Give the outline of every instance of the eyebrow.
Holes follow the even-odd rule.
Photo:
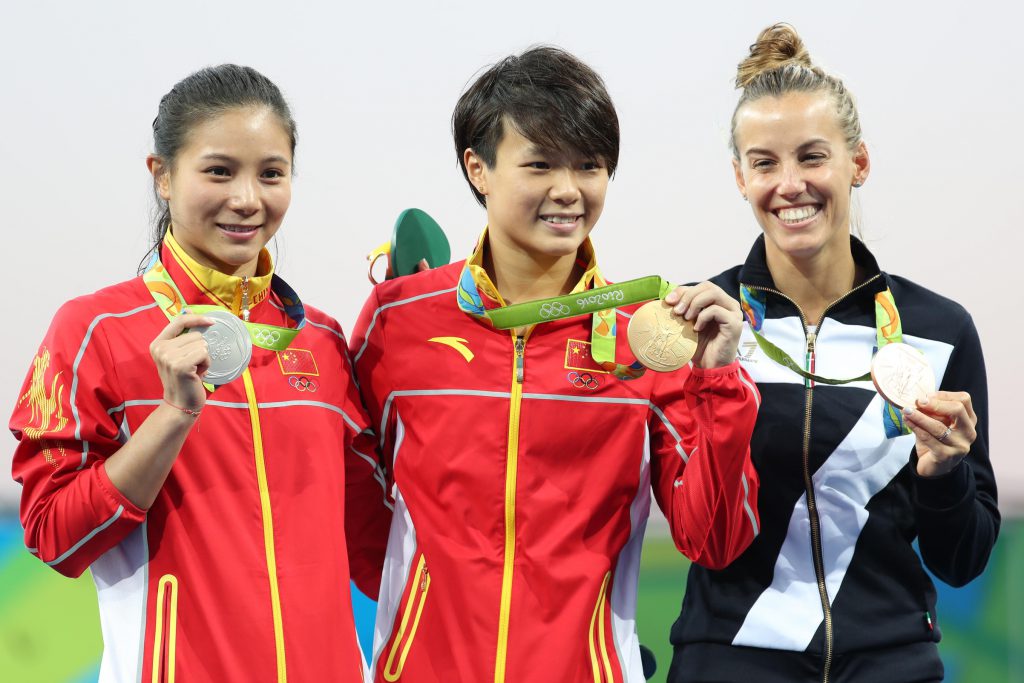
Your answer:
[[[821,138],[814,138],[801,144],[797,147],[797,151],[803,150],[817,144],[823,144],[829,146],[831,144],[827,139]],[[766,155],[770,156],[775,155],[773,151],[761,148],[750,148],[744,152],[744,156],[759,155]]]
[[[210,153],[202,156],[201,158],[205,160],[232,161],[236,161],[235,158],[225,154],[217,153]],[[263,159],[261,163],[277,163],[288,164],[290,163],[288,159],[279,155],[273,155]]]

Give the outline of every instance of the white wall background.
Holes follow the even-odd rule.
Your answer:
[[[731,84],[735,66],[762,27],[781,19],[794,23],[818,63],[841,76],[858,99],[874,170],[859,194],[865,235],[884,269],[902,274],[961,302],[973,313],[986,348],[991,400],[991,445],[1004,511],[1024,511],[1024,459],[1014,450],[1020,425],[1012,422],[1024,340],[1019,303],[1023,218],[1021,181],[1024,174],[1021,11],[1015,3],[776,2],[749,0],[715,3],[520,0],[502,3],[457,1],[293,3],[247,0],[152,2],[5,2],[0,18],[0,215],[3,234],[3,352],[0,356],[0,404],[10,410],[49,319],[63,300],[130,277],[148,246],[151,192],[144,164],[158,100],[176,81],[202,66],[228,61],[256,66],[281,86],[293,106],[300,133],[293,204],[279,239],[280,271],[306,300],[332,313],[349,329],[368,291],[363,255],[387,237],[397,213],[413,205],[428,210],[447,230],[456,259],[468,252],[484,220],[456,166],[449,130],[450,110],[477,69],[538,42],[556,43],[578,54],[603,74],[619,109],[623,140],[620,167],[594,238],[606,273],[617,280],[655,273],[679,281],[708,277],[742,260],[759,229],[734,188],[727,144],[728,123],[737,95]],[[20,489],[7,478],[14,439],[0,440],[0,505],[15,505]]]

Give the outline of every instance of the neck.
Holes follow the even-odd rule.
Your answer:
[[[766,251],[768,266],[777,288],[796,303],[803,312],[809,325],[817,325],[827,306],[843,296],[853,288],[861,276],[849,248],[835,257],[822,252],[806,259],[791,256],[773,248],[769,241]]]
[[[571,292],[582,275],[582,269],[576,265],[576,253],[540,260],[508,245],[496,244],[492,239],[485,250],[483,264],[489,276],[506,304],[518,303],[557,296]]]

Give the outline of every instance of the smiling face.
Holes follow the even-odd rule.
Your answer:
[[[851,153],[839,124],[831,97],[825,92],[792,92],[779,97],[764,97],[743,105],[736,115],[735,138],[739,159],[733,161],[737,186],[750,203],[755,216],[765,234],[769,261],[782,255],[794,262],[819,261],[827,265],[850,257],[849,235],[851,186],[864,183],[871,165],[863,141]]]
[[[242,276],[255,274],[259,253],[277,231],[290,204],[291,192],[291,138],[277,115],[266,107],[245,107],[228,110],[194,126],[170,167],[160,157],[152,156],[146,160],[156,181],[158,194],[169,204],[173,236],[188,254],[201,264],[227,274]]]
[[[564,259],[574,260],[578,249],[593,228],[602,213],[609,177],[606,165],[601,159],[539,148],[506,122],[503,136],[496,150],[495,163],[490,167],[471,150],[466,150],[464,159],[469,179],[486,200],[489,235],[493,257],[501,259],[503,251],[514,251],[543,267]]]

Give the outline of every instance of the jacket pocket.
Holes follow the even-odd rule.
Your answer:
[[[152,674],[152,683],[175,683],[175,648],[177,624],[178,581],[176,577],[169,573],[159,578],[157,595]]]
[[[385,680],[392,683],[401,677],[409,652],[414,641],[425,603],[431,580],[424,556],[420,553],[415,571],[410,578],[408,592],[398,625],[391,642],[382,672]]]
[[[615,679],[613,673],[608,647],[608,640],[606,632],[606,621],[609,611],[607,596],[607,591],[610,579],[610,571],[604,577],[590,623],[588,648],[594,683],[614,683]]]

